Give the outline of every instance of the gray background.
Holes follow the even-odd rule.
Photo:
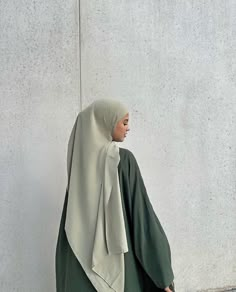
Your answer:
[[[125,1],[97,0],[81,0],[80,5],[76,0],[61,1],[0,0],[0,135],[1,139],[0,158],[1,167],[0,182],[0,292],[55,292],[54,254],[66,184],[66,156],[67,142],[76,114],[93,100],[104,97],[120,99],[131,109],[131,130],[125,143],[120,146],[129,148],[135,154],[141,169],[150,198],[171,243],[176,286],[178,292],[200,291],[236,285],[236,101],[236,0],[190,1],[129,0]]]

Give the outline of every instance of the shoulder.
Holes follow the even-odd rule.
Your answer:
[[[129,150],[128,149],[119,147],[119,152],[121,157],[124,158],[128,159],[132,158],[131,159],[135,158],[133,153]]]
[[[120,158],[121,163],[132,165],[133,163],[133,165],[137,165],[137,163],[136,159],[134,155],[130,150],[123,148],[119,148]]]
[[[137,181],[137,180],[142,179],[141,173],[139,167],[139,166],[133,153],[129,150],[124,148],[119,148],[120,156],[119,170],[125,177],[129,179],[129,183],[130,185],[134,185]]]

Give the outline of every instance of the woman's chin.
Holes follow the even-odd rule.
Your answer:
[[[123,142],[125,139],[125,137],[118,137],[120,138],[116,138],[114,139],[113,137],[113,141],[118,142]]]
[[[117,142],[123,142],[125,138],[119,138]]]

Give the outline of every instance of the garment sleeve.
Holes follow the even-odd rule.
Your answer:
[[[157,287],[162,288],[169,286],[173,281],[174,277],[171,265],[171,253],[168,241],[165,233],[154,211],[148,196],[138,165],[134,156],[132,154],[130,161],[129,175],[130,177],[130,189],[132,197],[132,228],[135,254],[145,271],[153,281]]]

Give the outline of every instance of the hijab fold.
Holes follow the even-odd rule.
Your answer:
[[[118,102],[113,100],[98,100],[78,114],[69,139],[67,159],[68,179],[67,192],[68,190],[68,201],[65,228],[68,241],[74,253],[88,277],[98,292],[124,292],[124,254],[128,249],[118,176],[118,166],[120,159],[118,146],[112,140],[112,133],[118,121],[122,119],[128,112],[126,108]]]

